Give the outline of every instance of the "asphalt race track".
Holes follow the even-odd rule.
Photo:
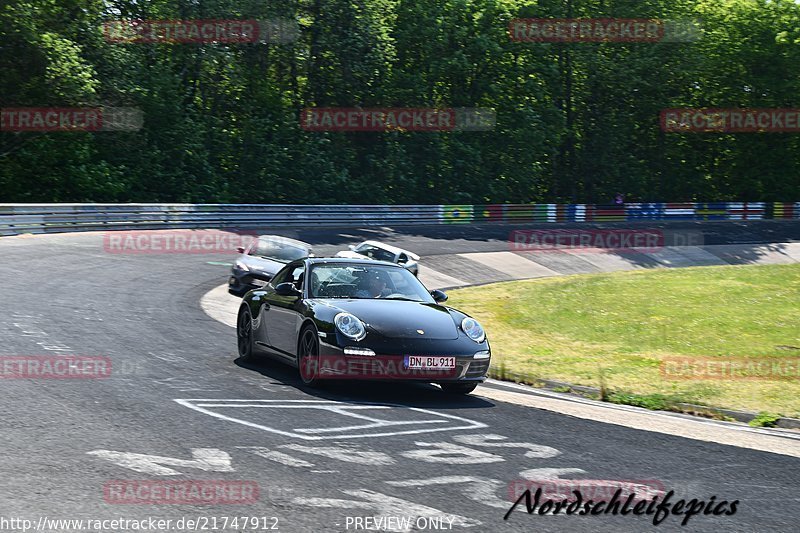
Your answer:
[[[205,293],[225,280],[233,254],[109,254],[99,234],[61,234],[0,238],[0,314],[1,356],[57,355],[102,356],[112,360],[111,376],[97,379],[0,379],[2,410],[0,416],[0,517],[63,519],[203,519],[239,516],[263,518],[258,527],[228,527],[224,531],[332,532],[366,530],[365,517],[383,519],[384,530],[401,531],[403,517],[425,530],[490,531],[797,531],[799,457],[757,451],[596,422],[481,397],[481,387],[470,397],[452,398],[430,385],[341,383],[318,390],[305,389],[293,369],[267,361],[252,367],[237,361],[235,332],[205,314],[198,303]],[[732,516],[695,515],[681,528],[682,516],[669,516],[656,527],[652,515],[543,516],[517,511],[502,519],[511,505],[510,490],[525,479],[571,479],[580,487],[656,486],[675,491],[674,499],[739,500],[737,512]],[[315,243],[319,256],[364,238],[380,238],[426,255],[507,249],[508,228],[439,227],[386,230],[298,230],[283,233]],[[175,504],[117,503],[107,487],[117,481],[214,480],[259,487],[255,503]],[[706,244],[800,241],[800,224],[765,221],[748,225],[729,222],[703,224]]]

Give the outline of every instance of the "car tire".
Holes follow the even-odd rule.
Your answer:
[[[465,395],[470,393],[474,391],[479,384],[476,382],[472,382],[458,383],[446,382],[444,383],[439,383],[440,386],[445,393],[452,394],[461,394]]]
[[[320,366],[319,357],[319,341],[317,333],[314,327],[309,325],[303,328],[298,338],[297,357],[297,364],[300,377],[304,384],[310,387],[317,387],[320,383],[319,370]]]
[[[250,310],[244,305],[240,310],[237,319],[237,344],[239,357],[246,361],[254,359],[252,321]]]

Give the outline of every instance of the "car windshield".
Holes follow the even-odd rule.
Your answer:
[[[387,266],[376,266],[341,264],[321,264],[313,267],[310,280],[310,293],[312,298],[332,298],[365,299],[381,298],[434,303],[432,296],[417,278],[406,269]]]
[[[250,255],[258,256],[283,263],[288,263],[308,256],[309,249],[288,242],[276,239],[259,239],[255,245],[250,251]]]
[[[395,254],[379,247],[369,244],[362,244],[353,251],[376,260],[391,262],[393,262],[395,258]]]

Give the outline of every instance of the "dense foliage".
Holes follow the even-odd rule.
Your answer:
[[[659,126],[659,111],[671,107],[800,107],[800,5],[790,0],[289,0],[1,0],[0,11],[0,107],[133,106],[144,111],[144,128],[135,132],[0,132],[0,202],[108,202],[399,203],[610,202],[618,191],[630,200],[800,200],[800,135],[788,133],[664,133]],[[497,128],[484,132],[309,132],[299,127],[298,112],[306,106],[421,107],[483,107],[497,110]],[[119,19],[266,19],[289,16],[300,22],[300,38],[285,44],[123,44],[108,42],[102,34],[103,21]],[[506,33],[509,20],[522,17],[600,17],[693,19],[702,22],[702,36],[692,43],[514,43]]]

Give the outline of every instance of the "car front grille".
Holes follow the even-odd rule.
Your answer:
[[[484,376],[487,372],[489,367],[489,360],[470,361],[465,377],[471,378],[480,377]]]
[[[257,277],[256,275],[249,275],[242,278],[242,282],[247,285],[264,286],[268,281],[269,276],[261,275],[261,277]]]

